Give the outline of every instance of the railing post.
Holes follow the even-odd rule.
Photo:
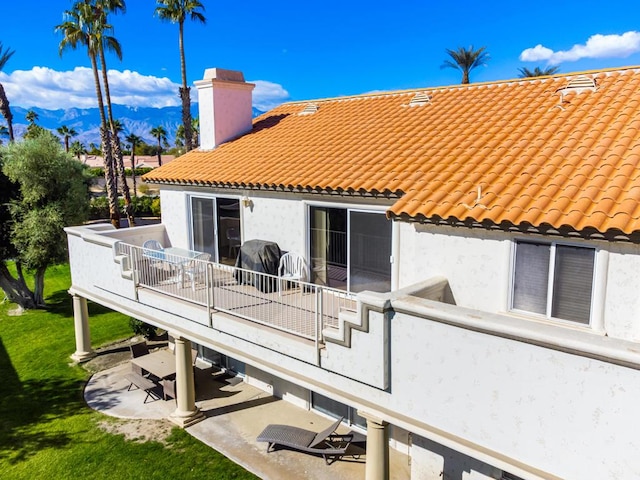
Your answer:
[[[134,291],[134,297],[136,302],[139,301],[138,291],[139,287],[139,257],[138,248],[132,245],[129,245],[130,257],[131,263],[132,276]]]
[[[212,272],[213,268],[213,264],[207,262],[206,267],[206,281],[207,303],[207,312],[208,316],[209,326],[211,329],[213,326],[212,318],[213,296],[214,289],[213,280],[213,274]]]
[[[315,337],[316,359],[316,365],[320,367],[321,361],[320,346],[320,342],[322,319],[322,290],[320,286],[316,286],[315,290],[316,296],[316,302],[315,325]]]

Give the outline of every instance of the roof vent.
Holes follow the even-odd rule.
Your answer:
[[[306,104],[302,111],[298,114],[301,115],[308,115],[313,114],[317,112],[319,107],[315,104],[309,103],[310,104]]]
[[[409,106],[419,106],[427,104],[431,104],[431,97],[428,92],[424,91],[416,93],[409,103]]]
[[[568,81],[566,85],[557,89],[556,92],[560,94],[562,104],[564,101],[564,95],[570,92],[580,93],[586,90],[589,90],[594,92],[598,89],[596,83],[594,79],[585,75],[580,75]]]

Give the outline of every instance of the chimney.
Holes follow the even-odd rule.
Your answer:
[[[200,144],[200,150],[211,150],[223,143],[249,132],[252,128],[252,91],[255,85],[245,82],[242,72],[215,68],[205,69],[204,80],[193,82],[198,90],[199,104]]]

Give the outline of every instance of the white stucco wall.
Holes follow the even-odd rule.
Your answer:
[[[305,203],[301,200],[292,200],[273,198],[261,196],[248,196],[252,203],[251,208],[242,208],[243,222],[243,241],[258,239],[276,242],[283,251],[294,251],[306,257],[306,240]]]
[[[604,325],[606,333],[610,336],[632,340],[640,342],[640,246],[620,243],[609,246],[608,264],[606,282]]]
[[[188,198],[185,192],[177,190],[167,189],[161,189],[160,193],[162,217],[162,222],[165,228],[170,241],[171,245],[186,248],[190,247],[189,240],[189,230],[190,232]]]
[[[456,304],[475,309],[492,312],[504,312],[508,305],[509,277],[511,243],[505,234],[479,230],[444,227],[435,227],[401,222],[399,226],[399,287],[402,288],[438,276],[443,276],[448,279]]]
[[[405,287],[435,276],[447,277],[456,304],[469,308],[496,313],[509,313],[512,252],[514,239],[526,238],[522,235],[478,229],[426,226],[418,224],[399,223],[399,287]],[[592,322],[591,327],[584,327],[576,324],[556,322],[559,326],[591,329],[595,333],[635,341],[640,340],[640,252],[640,246],[627,243],[617,243],[571,239],[569,242],[597,248],[596,267],[593,295]],[[568,240],[558,237],[531,236],[531,240],[568,242]],[[532,315],[531,321],[547,321]],[[519,316],[527,316],[520,311]]]

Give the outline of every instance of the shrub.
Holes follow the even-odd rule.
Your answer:
[[[148,193],[150,188],[149,187],[147,184],[141,183],[143,184],[138,185],[137,189],[140,194],[145,195]]]
[[[97,178],[104,177],[104,169],[101,167],[92,167],[88,169],[89,173],[92,177]]]
[[[108,199],[105,197],[95,197],[90,200],[89,215],[89,219],[93,220],[109,218],[109,208]]]
[[[130,326],[132,330],[135,335],[143,335],[146,339],[150,339],[156,336],[156,327],[155,327],[135,318],[131,317],[129,321]]]
[[[152,216],[158,217],[161,215],[161,211],[160,198],[156,197],[152,200],[151,205],[151,212]]]

